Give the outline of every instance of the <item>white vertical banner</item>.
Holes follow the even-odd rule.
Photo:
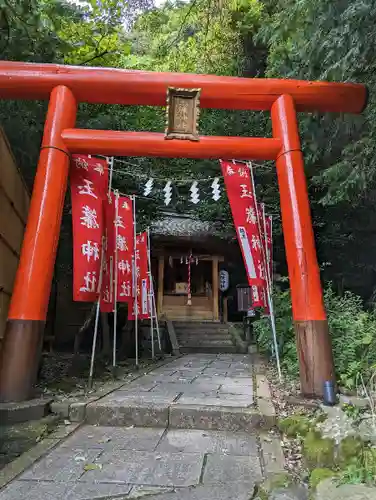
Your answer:
[[[147,315],[149,314],[148,301],[148,280],[146,279],[142,279],[141,288],[141,306],[142,312],[141,310],[142,315]]]
[[[239,225],[238,230],[238,236],[244,258],[247,269],[247,276],[251,279],[256,279],[257,277],[256,270],[251,249],[250,246],[248,236],[245,228]]]

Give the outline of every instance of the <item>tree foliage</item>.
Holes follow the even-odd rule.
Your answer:
[[[347,285],[366,297],[372,291],[375,274],[374,246],[375,242],[374,226],[376,218],[374,201],[375,197],[375,88],[374,36],[376,13],[376,5],[374,0],[330,2],[322,0],[283,0],[266,5],[264,21],[256,37],[268,46],[267,76],[325,80],[361,82],[368,86],[370,100],[362,116],[342,115],[305,115],[300,117],[300,126],[316,226],[319,253],[323,261],[331,263],[324,274],[342,287]]]
[[[336,373],[340,385],[352,390],[357,388],[359,373],[367,383],[374,374],[376,363],[376,316],[375,311],[364,311],[362,299],[348,290],[342,296],[338,296],[333,289],[332,284],[328,283],[324,292],[324,297],[333,349],[333,356]],[[287,279],[285,278],[282,283],[278,283],[274,290],[274,298],[276,309],[278,313],[276,320],[282,367],[290,376],[298,377],[298,364],[295,335],[292,322],[291,305],[289,289],[285,287]],[[264,317],[254,323],[254,331],[259,345],[262,351],[272,356],[273,346],[270,331],[270,322],[268,317]]]

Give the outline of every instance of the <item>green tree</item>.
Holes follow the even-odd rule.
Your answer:
[[[280,0],[276,2],[266,0],[264,13],[265,17],[256,38],[268,46],[267,76],[309,79],[362,82],[368,86],[370,98],[364,114],[360,116],[315,114],[299,116],[300,127],[318,242],[318,247],[321,260],[333,264],[326,269],[324,276],[331,278],[338,284],[354,288],[366,298],[371,293],[375,274],[375,263],[372,257],[372,249],[376,244],[373,228],[376,216],[374,207],[375,177],[375,85],[374,38],[376,14],[376,4],[371,0],[360,2],[349,0],[341,2]]]

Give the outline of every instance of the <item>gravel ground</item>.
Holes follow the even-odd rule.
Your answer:
[[[304,414],[313,416],[319,407],[319,402],[314,400],[303,398],[300,394],[300,385],[298,380],[286,378],[280,383],[275,365],[269,364],[267,374],[271,388],[273,401],[279,419],[287,417],[297,412]],[[286,463],[286,468],[289,473],[297,479],[301,481],[306,482],[308,478],[308,472],[304,467],[302,460],[302,448],[300,439],[294,439],[283,436],[281,439],[281,445],[284,452]]]
[[[87,393],[87,386],[90,363],[90,356],[87,354],[82,354],[73,361],[73,354],[59,353],[50,353],[43,355],[38,381],[37,387],[44,396],[49,397],[56,397],[60,399],[81,396]],[[111,363],[106,362],[100,359],[96,359],[93,386],[90,392],[94,392],[103,384],[113,379]],[[143,372],[141,371],[155,362],[149,359],[140,359],[139,368],[136,368],[133,360],[123,361],[119,361],[116,373],[116,379],[125,380],[129,376],[136,372]]]

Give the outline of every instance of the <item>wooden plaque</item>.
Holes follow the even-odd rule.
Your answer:
[[[197,125],[199,114],[199,100],[201,89],[186,89],[169,87],[167,93],[167,102],[165,139],[179,139],[184,140],[199,141],[198,129]]]

